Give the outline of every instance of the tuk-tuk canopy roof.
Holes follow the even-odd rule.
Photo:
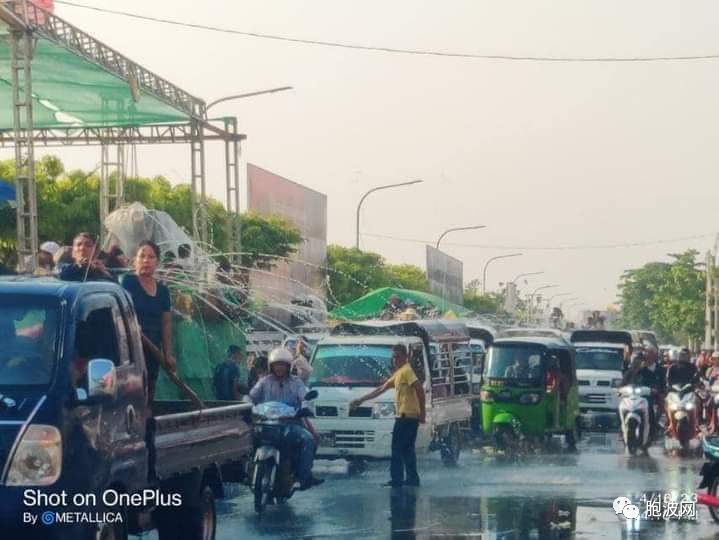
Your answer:
[[[381,315],[390,298],[395,294],[403,302],[410,300],[421,306],[430,306],[444,313],[451,311],[457,316],[463,317],[468,316],[471,312],[465,308],[447,301],[440,297],[429,293],[411,290],[389,287],[373,290],[373,291],[350,303],[335,309],[328,314],[330,318],[337,320],[363,320],[377,318]]]
[[[495,340],[492,346],[513,345],[519,345],[538,346],[550,349],[560,349],[574,351],[575,349],[574,345],[561,338],[526,336],[518,337],[502,338]]]
[[[572,343],[576,344],[585,342],[600,343],[618,343],[630,346],[631,348],[633,341],[632,334],[628,331],[612,330],[577,330],[572,333],[570,339]]]
[[[360,323],[343,323],[336,326],[330,335],[373,336],[389,335],[404,336],[417,336],[428,342],[453,341],[468,341],[470,337],[467,327],[462,322],[443,320],[402,321],[372,321]]]

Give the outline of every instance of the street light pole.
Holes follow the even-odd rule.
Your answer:
[[[483,273],[482,290],[483,296],[486,292],[486,277],[487,269],[490,263],[494,261],[499,259],[515,257],[524,255],[521,253],[516,253],[514,254],[500,255],[489,259],[484,266]]]
[[[544,271],[537,271],[539,272],[524,273],[517,275],[512,281],[511,279],[511,283],[516,284],[517,280],[518,280],[523,277],[525,277],[537,275],[544,274]]]
[[[377,191],[398,187],[411,185],[423,182],[420,180],[412,181],[394,184],[379,186],[371,189],[364,194],[360,200],[357,207],[356,216],[356,249],[360,250],[359,249],[359,241],[360,211],[362,205],[367,196]]]
[[[292,90],[294,88],[291,86],[285,86],[281,87],[258,91],[248,93],[240,94],[229,96],[224,97],[211,102],[205,108],[206,111],[212,107],[220,103],[232,100],[261,95],[279,92],[282,91]]]
[[[486,228],[486,226],[482,225],[476,225],[478,226],[458,227],[448,229],[441,234],[437,241],[436,245],[436,249],[439,249],[440,243],[445,236],[451,232],[470,230],[476,230]]]
[[[530,299],[528,309],[528,322],[531,321],[532,310],[534,297],[539,290],[544,290],[550,288],[558,287],[559,285],[554,284],[548,285],[541,286],[534,290],[529,296]]]

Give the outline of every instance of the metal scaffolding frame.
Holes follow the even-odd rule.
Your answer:
[[[224,118],[222,127],[213,124],[207,117],[206,103],[129,59],[66,21],[26,0],[0,0],[0,20],[9,25],[12,62],[13,130],[0,130],[0,148],[13,146],[15,150],[18,246],[20,270],[33,270],[38,246],[38,224],[37,201],[34,171],[34,146],[38,144],[46,147],[90,145],[101,145],[101,159],[100,219],[102,223],[113,207],[121,205],[124,200],[125,161],[124,150],[126,144],[189,144],[191,156],[193,239],[208,242],[205,142],[222,140],[225,144],[227,195],[227,209],[230,214],[230,224],[236,224],[230,236],[231,252],[239,251],[239,244],[232,243],[235,237],[239,243],[239,219],[232,219],[232,214],[239,214],[239,146],[245,136],[237,132],[237,118]],[[69,126],[34,128],[32,112],[32,52],[38,36],[44,38],[91,62],[126,82],[133,93],[145,92],[188,116],[190,122],[123,126]],[[116,147],[116,159],[112,160],[112,146]],[[115,172],[114,190],[110,178]],[[112,106],[103,100],[103,108]]]
[[[227,223],[227,235],[229,245],[233,246],[232,254],[232,260],[239,263],[241,255],[241,223],[239,218],[240,210],[240,174],[239,169],[240,151],[240,147],[237,136],[237,118],[224,118],[225,131],[232,133],[234,137],[225,141],[226,178],[227,194],[227,198],[226,205],[230,218]]]

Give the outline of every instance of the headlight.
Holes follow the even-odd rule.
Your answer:
[[[490,403],[494,401],[494,397],[493,393],[487,390],[482,390],[480,393],[480,397],[481,401],[485,402]]]
[[[684,408],[687,410],[693,410],[695,406],[694,405],[694,404],[690,402],[686,402],[688,403],[685,403]]]
[[[46,486],[54,484],[60,476],[62,464],[62,442],[61,435],[58,429],[52,426],[40,425],[31,425],[24,434],[17,449],[8,472],[6,486]]]
[[[519,402],[522,404],[538,404],[541,400],[541,395],[537,393],[527,393],[520,396]]]
[[[611,387],[615,388],[619,388],[621,386],[622,380],[623,379],[617,378],[611,380]]]
[[[385,403],[374,403],[372,411],[372,417],[376,419],[381,418],[389,418],[395,416],[395,407],[394,403],[389,402]]]

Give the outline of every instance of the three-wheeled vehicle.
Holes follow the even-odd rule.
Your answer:
[[[579,418],[578,395],[574,346],[562,339],[539,337],[496,339],[490,348],[484,370],[481,395],[482,403],[482,420],[484,435],[491,436],[497,449],[509,453],[545,443],[554,435],[564,435],[567,446],[574,449],[579,436]]]

